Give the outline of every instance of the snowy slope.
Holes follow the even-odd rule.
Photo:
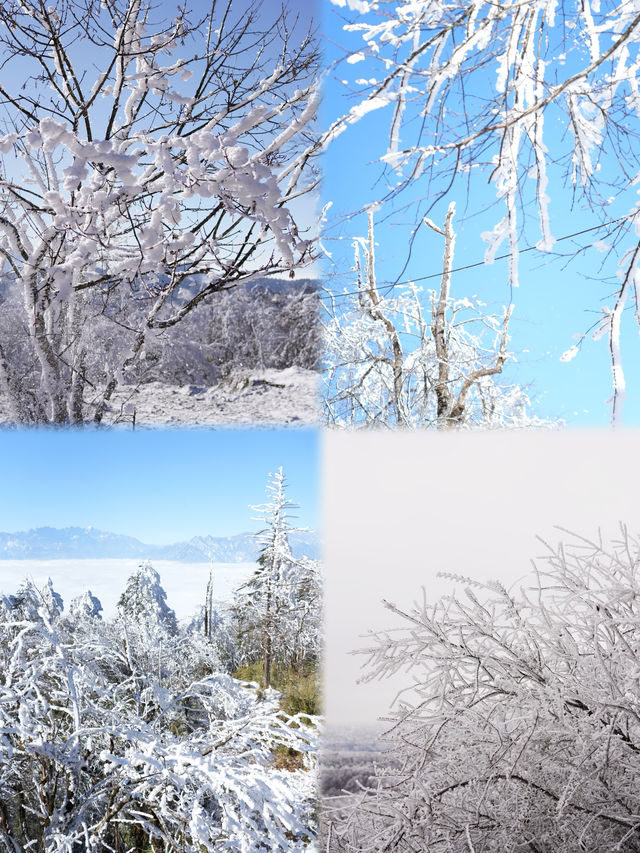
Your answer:
[[[239,376],[211,387],[191,385],[177,386],[153,382],[134,387],[124,386],[114,396],[106,422],[132,425],[134,411],[136,426],[236,424],[240,425],[259,424],[279,424],[308,425],[316,422],[318,418],[318,376],[316,372],[295,367],[280,370],[266,370]]]
[[[318,421],[318,394],[319,376],[317,372],[297,367],[290,367],[282,370],[271,369],[239,375],[213,386],[174,385],[157,382],[121,387],[113,397],[104,423],[131,427],[135,416],[135,426],[198,425],[277,425],[281,424],[308,425]],[[0,390],[0,424],[12,423],[7,401]]]

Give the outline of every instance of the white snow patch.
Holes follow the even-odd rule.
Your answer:
[[[577,356],[579,352],[579,348],[577,345],[573,345],[560,356],[560,361],[565,362],[569,362],[573,360]]]
[[[235,376],[214,386],[196,385],[181,386],[155,382],[131,386],[121,386],[113,396],[104,423],[132,426],[134,412],[136,426],[175,426],[275,424],[308,425],[318,422],[319,374],[313,371],[297,367],[290,367],[282,370],[270,369]],[[6,400],[0,391],[0,424],[12,423],[10,410]]]

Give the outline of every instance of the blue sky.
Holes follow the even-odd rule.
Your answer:
[[[15,532],[41,526],[89,526],[135,537],[152,544],[164,544],[206,534],[225,536],[261,528],[248,506],[264,502],[268,475],[282,466],[289,484],[288,497],[298,505],[296,524],[316,529],[318,525],[318,490],[319,440],[315,430],[126,430],[0,430],[0,457],[2,461],[2,489],[0,495],[0,531]]]
[[[578,356],[566,364],[559,357],[590,329],[616,284],[617,259],[592,247],[578,254],[578,239],[558,241],[554,257],[534,251],[521,255],[520,288],[513,291],[514,312],[510,327],[511,349],[517,360],[505,367],[504,379],[529,386],[539,415],[561,417],[571,426],[606,426],[610,421],[611,374],[606,336],[595,342],[587,337]],[[333,201],[326,241],[338,271],[346,272],[352,264],[352,238],[367,233],[364,215],[348,219],[348,214],[381,197],[387,187],[375,158],[386,149],[391,107],[372,112],[341,135],[329,148],[324,160],[324,202]],[[376,214],[377,266],[379,286],[399,278],[403,281],[440,273],[442,254],[441,238],[423,227],[417,233],[407,267],[409,236],[416,220],[416,210],[424,211],[432,201],[425,183],[418,184],[410,197],[424,200],[411,210],[403,209],[408,195]],[[433,220],[442,224],[449,200],[457,201],[455,267],[482,262],[487,244],[479,237],[502,217],[503,209],[494,207],[495,189],[486,183],[487,171],[471,178],[468,192],[460,187],[429,213]],[[508,260],[453,274],[452,296],[476,296],[487,303],[487,310],[497,313],[512,299],[508,281]],[[640,424],[640,342],[630,306],[623,325],[622,351],[627,387],[622,420],[629,426]],[[566,164],[550,170],[551,230],[556,239],[593,225],[598,220],[594,213],[573,207],[569,192],[561,190],[559,176]],[[367,60],[354,65],[340,64],[331,67],[324,86],[323,126],[355,104],[342,80],[369,77],[373,70]],[[345,34],[342,29],[344,9],[335,8],[328,0],[323,5],[322,31],[326,39],[326,66],[346,55],[343,46],[353,48],[363,43],[358,34]],[[626,213],[638,198],[633,186],[623,197],[615,199],[605,213],[612,219]],[[563,129],[557,114],[550,113],[545,123],[548,144],[560,139]],[[541,235],[535,224],[524,229],[520,247],[536,244]],[[331,278],[332,266],[325,266],[331,286],[339,289],[354,277]],[[588,245],[607,235],[594,231],[579,239]],[[420,282],[425,289],[438,287],[438,277]],[[617,164],[604,161],[603,174]],[[569,265],[567,255],[575,255]],[[499,254],[507,251],[504,243]]]

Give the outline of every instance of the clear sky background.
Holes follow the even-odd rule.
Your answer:
[[[638,483],[640,479],[640,432],[629,430],[614,434],[609,431],[426,433],[360,433],[328,432],[325,437],[324,491],[326,646],[326,712],[328,724],[371,722],[385,714],[398,689],[411,684],[410,661],[403,676],[387,681],[358,684],[365,658],[350,652],[368,646],[367,631],[395,627],[401,623],[380,604],[383,598],[408,609],[420,597],[423,585],[430,601],[453,589],[452,582],[436,577],[441,570],[481,580],[499,579],[516,586],[530,571],[532,559],[545,553],[537,535],[554,545],[569,538],[556,529],[556,525],[588,537],[596,537],[600,527],[606,539],[619,535],[619,522],[626,522],[632,534],[638,533]]]
[[[294,52],[310,30],[315,31],[317,27],[319,0],[306,0],[288,4],[287,27],[290,51]],[[265,28],[277,25],[282,14],[283,4],[280,0],[234,0],[230,15],[226,22],[227,29],[231,29],[234,23],[243,20],[249,7],[257,5],[258,13],[256,29],[264,23]],[[75,43],[71,55],[79,70],[78,77],[94,81],[100,72],[104,71],[104,64],[111,56],[110,49],[103,53],[85,39],[78,39]],[[319,213],[319,197],[317,192],[310,192],[295,198],[288,206],[302,235],[309,238],[317,236],[317,224]],[[171,56],[165,56],[167,64],[202,53],[204,28],[199,28],[194,35],[178,46]],[[179,4],[176,0],[160,0],[153,4],[150,29],[162,21],[172,22]],[[109,119],[112,101],[98,98],[91,110],[94,132],[98,135],[103,132]],[[276,37],[273,42],[273,50],[262,56],[256,73],[267,75],[272,71],[273,63],[279,56],[280,38]],[[189,21],[193,24],[206,16],[211,3],[200,0],[189,5]],[[189,81],[182,83],[178,77],[172,77],[172,86],[186,96],[192,95],[197,74]],[[21,60],[19,77],[42,73],[39,64]],[[311,278],[320,276],[320,268],[316,262],[298,270],[297,278]],[[217,4],[215,21],[219,24],[225,16],[226,4]],[[4,162],[6,169],[16,169],[15,161],[5,154]],[[250,30],[246,38],[246,45],[253,45],[254,41]],[[0,135],[11,129],[0,126]],[[243,65],[247,57],[236,60]],[[80,127],[79,134],[82,139],[84,129]],[[272,252],[271,246],[264,251]]]
[[[0,492],[0,531],[15,532],[42,526],[87,526],[136,537],[150,544],[165,544],[201,535],[225,536],[261,528],[248,506],[264,503],[268,476],[282,466],[289,484],[288,497],[299,505],[296,525],[318,528],[318,436],[315,430],[302,429],[170,430],[24,430],[0,430],[0,457],[2,461],[2,488]]]
[[[602,230],[578,238],[557,242],[554,255],[532,252],[521,255],[520,288],[511,293],[508,283],[508,260],[453,274],[452,297],[476,296],[487,303],[487,311],[497,313],[513,299],[515,308],[510,327],[511,349],[518,360],[505,366],[504,379],[530,387],[538,415],[563,418],[571,426],[606,426],[610,418],[611,377],[607,339],[586,340],[579,355],[572,362],[562,363],[559,357],[592,327],[616,286],[617,257],[603,253],[591,244],[608,235]],[[324,202],[333,201],[325,241],[335,263],[325,265],[330,286],[339,290],[354,277],[347,273],[353,262],[352,239],[366,234],[365,216],[347,216],[384,195],[388,186],[375,159],[386,150],[392,106],[369,113],[360,123],[350,126],[329,148],[324,160]],[[425,197],[419,208],[423,213],[432,200],[423,182],[376,216],[377,265],[378,283],[412,279],[425,288],[438,288],[442,259],[442,239],[423,226],[417,231],[409,263],[409,238],[416,221],[415,212],[401,209],[410,198]],[[504,213],[503,206],[495,207],[495,188],[487,184],[488,171],[470,177],[470,186],[453,192],[429,214],[436,223],[443,223],[449,200],[457,201],[455,267],[483,261],[486,245],[479,234],[492,228]],[[332,64],[346,56],[346,50],[362,46],[361,34],[342,32],[344,11],[327,0],[323,4],[322,29],[329,72],[324,85],[323,126],[357,103],[344,81],[370,77],[374,70],[370,62]],[[622,417],[626,426],[640,425],[640,338],[629,306],[623,327],[622,354],[628,386]],[[599,219],[592,213],[572,208],[571,191],[561,190],[560,169],[550,169],[551,229],[556,239],[593,225]],[[612,202],[605,215],[612,219],[628,212],[637,202],[637,189],[631,186],[625,196]],[[558,115],[550,114],[546,120],[547,144],[552,146],[563,132]],[[532,225],[524,229],[520,247],[534,245],[541,237],[531,210]],[[578,251],[585,242],[589,248],[583,253]],[[499,254],[508,251],[504,243]]]

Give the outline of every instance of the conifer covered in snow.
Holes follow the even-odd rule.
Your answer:
[[[136,625],[156,626],[170,634],[175,634],[177,629],[175,613],[167,604],[166,593],[161,584],[159,573],[154,569],[150,561],[144,561],[128,579],[126,587],[119,600],[118,607],[124,619]]]
[[[296,528],[291,526],[289,512],[297,506],[286,497],[286,480],[281,467],[271,478],[266,489],[269,502],[252,508],[260,513],[260,520],[266,525],[260,534],[261,550],[257,567],[252,577],[238,592],[235,613],[238,621],[241,652],[247,660],[262,659],[264,686],[270,687],[272,664],[277,661],[299,668],[305,660],[315,660],[320,645],[321,605],[320,573],[318,562],[307,558],[293,558],[287,536]]]
[[[19,587],[15,594],[3,597],[3,606],[13,619],[26,619],[36,621],[41,618],[41,613],[46,613],[48,617],[54,619],[58,617],[63,609],[63,598],[54,590],[51,578],[48,579],[47,584],[40,589],[31,579],[27,578]]]
[[[75,619],[90,618],[101,619],[102,605],[98,598],[93,595],[90,590],[86,590],[82,595],[78,596],[71,601],[69,609],[70,616]]]

